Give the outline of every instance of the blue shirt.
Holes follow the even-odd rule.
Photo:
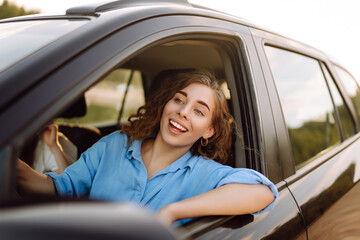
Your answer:
[[[143,206],[145,205],[153,211],[157,211],[165,205],[201,194],[228,183],[237,183],[256,184],[261,183],[269,186],[276,198],[271,204],[258,213],[265,211],[273,206],[278,196],[276,187],[265,176],[251,169],[239,168],[234,168],[220,164],[212,160],[199,156],[194,156],[189,151],[170,165],[158,173],[148,180],[146,167],[143,163],[141,155],[141,145],[142,141],[136,140],[129,147],[127,135],[115,132],[103,138],[82,154],[78,161],[77,161],[66,169],[63,174],[59,175],[55,173],[47,173],[53,178],[58,194],[68,196],[87,196],[92,199],[104,200],[120,202],[121,201],[128,201],[137,203]]]

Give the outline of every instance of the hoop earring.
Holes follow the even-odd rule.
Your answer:
[[[208,141],[208,137],[207,139],[201,138],[201,145],[205,147],[206,145],[207,147]],[[205,140],[205,143],[202,141]]]

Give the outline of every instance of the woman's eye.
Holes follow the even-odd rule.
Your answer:
[[[199,115],[204,116],[203,112],[201,110],[195,109],[195,112]]]
[[[183,102],[181,99],[177,98],[175,98],[175,102],[180,104],[184,103]]]

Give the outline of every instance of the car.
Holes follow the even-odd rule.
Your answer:
[[[185,0],[121,0],[69,8],[64,15],[34,15],[0,20],[0,157],[0,228],[2,239],[61,239],[66,238],[113,239],[117,238],[134,239],[311,239],[344,237],[344,232],[360,235],[354,223],[360,214],[359,200],[360,156],[360,91],[358,83],[345,67],[322,51],[239,18],[189,3]],[[190,68],[205,69],[214,73],[224,90],[239,133],[234,139],[228,165],[254,169],[262,173],[275,183],[279,193],[278,202],[272,210],[259,215],[209,216],[195,219],[181,226],[166,228],[153,216],[142,209],[123,203],[111,203],[82,199],[69,199],[19,195],[16,186],[16,160],[31,146],[32,138],[48,124],[55,121],[60,129],[78,148],[79,155],[102,137],[118,129],[136,109],[145,103],[149,97],[159,86],[158,75],[168,71]]]

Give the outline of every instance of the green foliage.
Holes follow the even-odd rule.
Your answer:
[[[346,106],[342,104],[343,105],[340,105],[336,106],[338,111],[341,122],[342,130],[343,130],[345,139],[349,138],[350,137],[355,134],[355,131],[353,122],[349,112]]]
[[[341,141],[340,134],[339,130],[336,123],[330,123],[329,119],[329,115],[334,115],[333,111],[330,114],[329,112],[325,121],[308,121],[303,123],[303,125],[297,128],[288,128],[290,138],[295,162],[296,166],[301,166],[308,160],[320,153],[324,150],[332,146]],[[355,134],[354,124],[347,108],[344,104],[336,106],[340,118],[341,124],[342,129],[344,133],[345,140]],[[360,95],[357,95],[357,98],[353,97],[352,99],[354,103],[358,103],[360,107]]]
[[[40,13],[39,12],[38,10],[25,10],[24,7],[17,6],[16,4],[11,2],[7,0],[4,0],[2,4],[1,6],[0,4],[0,19],[3,19],[13,17],[27,15]]]
[[[295,162],[296,166],[316,155],[322,151],[340,141],[339,131],[336,124],[332,124],[327,121],[323,122],[309,121],[304,123],[301,127],[297,128],[288,128]]]
[[[358,116],[360,117],[360,93],[359,89],[357,89],[356,94],[357,95],[351,96],[351,99],[353,103],[354,104],[357,111]]]

